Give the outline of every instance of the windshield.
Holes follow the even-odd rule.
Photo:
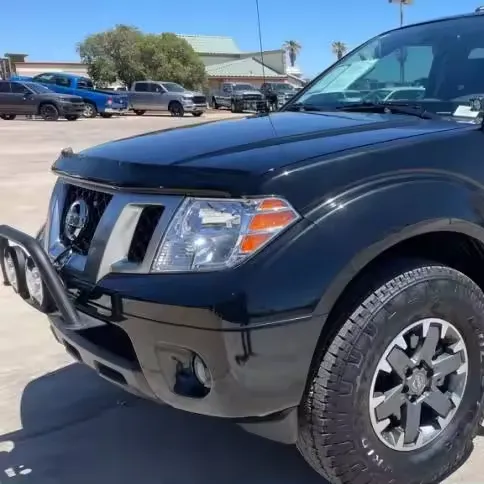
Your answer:
[[[484,16],[473,16],[442,20],[395,30],[372,39],[329,68],[306,88],[299,92],[284,109],[295,103],[317,107],[321,107],[366,101],[410,102],[424,106],[428,111],[452,113],[459,104],[477,96],[484,95]]]
[[[26,86],[37,94],[53,92],[50,89],[42,85],[36,83],[28,82],[24,82],[25,86]]]
[[[234,90],[238,91],[245,90],[255,90],[255,87],[249,84],[238,84],[234,85]]]
[[[168,92],[184,92],[185,90],[182,86],[176,83],[167,82],[162,84]]]
[[[283,83],[277,83],[279,84],[274,84],[272,85],[275,90],[278,91],[294,91],[294,89],[291,85]]]

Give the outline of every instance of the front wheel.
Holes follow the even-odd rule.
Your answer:
[[[184,115],[184,109],[181,103],[177,101],[172,101],[169,106],[169,110],[172,116],[177,117],[183,117]]]
[[[6,120],[8,121],[13,120],[16,118],[16,115],[10,114],[1,114],[0,117],[1,119]]]
[[[238,113],[239,111],[239,109],[237,104],[233,99],[231,102],[231,112],[234,113]]]
[[[474,282],[460,272],[445,266],[413,263],[404,271],[393,269],[381,282],[380,288],[369,279],[367,287],[378,287],[372,294],[362,288],[350,296],[349,300],[360,299],[346,315],[341,315],[329,323],[336,329],[333,338],[318,348],[305,395],[301,404],[298,448],[309,463],[331,483],[345,484],[353,481],[356,472],[366,475],[361,481],[382,484],[428,484],[441,481],[461,464],[469,452],[482,415],[481,406],[483,391],[481,387],[484,371],[481,354],[484,350],[484,294]]]
[[[56,106],[52,104],[44,104],[40,106],[39,113],[42,119],[46,121],[57,121],[59,118],[59,112]]]

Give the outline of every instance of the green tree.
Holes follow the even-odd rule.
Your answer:
[[[334,41],[336,42],[332,42],[331,46],[332,52],[337,58],[338,60],[340,59],[347,53],[348,49],[347,45],[343,42],[339,41]]]
[[[135,27],[123,25],[116,25],[113,29],[88,36],[78,46],[78,51],[82,61],[88,66],[88,73],[98,86],[112,83],[118,80],[129,86],[135,81],[149,79],[177,82],[190,89],[203,87],[205,83],[205,69],[203,63],[188,42],[171,33],[156,34],[144,34]]]
[[[284,42],[283,47],[284,50],[288,53],[291,66],[292,67],[294,67],[296,59],[300,52],[302,47],[297,41],[291,40],[287,40],[289,41]]]

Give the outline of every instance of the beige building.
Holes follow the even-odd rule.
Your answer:
[[[200,56],[205,66],[209,83],[209,88],[214,89],[219,88],[222,82],[236,82],[249,83],[259,87],[265,80],[269,82],[287,82],[299,87],[304,83],[297,71],[287,72],[286,54],[283,49],[270,50],[262,52],[242,52],[232,37],[213,36],[183,35],[178,37],[184,38]],[[31,61],[27,60],[28,54],[6,54],[5,58],[10,59],[11,68],[17,75],[30,77],[46,72],[65,72],[78,75],[87,75],[87,69],[85,65],[79,62],[63,62]]]

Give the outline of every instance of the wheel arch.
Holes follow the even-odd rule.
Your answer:
[[[57,102],[53,100],[44,100],[40,101],[37,107],[37,115],[39,115],[41,110],[42,106],[49,105],[53,105],[60,113],[60,110],[59,106]]]
[[[382,282],[377,276],[380,270],[384,270],[390,260],[401,259],[428,260],[451,267],[462,272],[472,279],[484,290],[484,193],[466,184],[435,180],[413,185],[411,191],[403,186],[397,186],[362,197],[349,213],[343,214],[341,210],[335,210],[320,227],[323,239],[326,233],[338,233],[339,226],[348,236],[353,233],[354,240],[345,245],[351,255],[337,260],[333,268],[337,268],[326,287],[313,313],[320,321],[320,334],[315,346],[310,368],[314,368],[314,359],[320,347],[327,346],[345,318],[350,316],[356,304],[380,286]],[[372,224],[373,230],[363,227],[356,237],[350,227],[365,223],[364,215],[372,206],[376,221]],[[337,241],[329,246],[337,252],[346,250],[335,247]],[[406,194],[412,200],[405,211]],[[441,205],[430,200],[446,200]]]

